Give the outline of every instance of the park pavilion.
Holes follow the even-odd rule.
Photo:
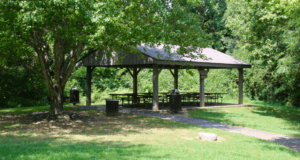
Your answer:
[[[95,67],[115,67],[126,68],[133,78],[133,94],[137,95],[137,77],[140,70],[146,68],[153,69],[153,91],[152,110],[159,110],[158,85],[158,77],[162,69],[169,69],[174,78],[174,89],[178,89],[178,69],[198,69],[200,76],[200,107],[205,107],[204,94],[204,80],[207,76],[207,73],[212,69],[230,69],[237,68],[239,75],[239,98],[238,103],[243,105],[243,68],[251,68],[251,64],[245,62],[229,55],[210,48],[198,48],[196,51],[192,52],[188,55],[178,55],[176,52],[179,46],[159,44],[157,44],[151,47],[145,44],[140,44],[142,45],[135,47],[135,52],[123,51],[120,53],[113,52],[109,58],[105,53],[105,51],[93,51],[78,61],[76,66],[83,66],[87,67],[87,76],[86,105],[91,105],[91,86],[92,72]],[[170,52],[166,52],[167,49]]]

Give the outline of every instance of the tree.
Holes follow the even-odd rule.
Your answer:
[[[226,19],[226,26],[231,29],[233,34],[236,38],[237,42],[236,52],[242,52],[248,55],[248,57],[253,66],[245,77],[249,77],[249,81],[247,84],[247,89],[252,97],[255,97],[261,100],[267,100],[270,102],[287,102],[293,105],[300,105],[300,88],[299,84],[300,74],[300,66],[299,62],[300,58],[299,49],[299,41],[300,25],[299,21],[300,9],[300,1],[278,0],[272,0],[256,1],[252,0],[246,1],[242,1],[228,0],[228,8],[225,15]]]
[[[51,96],[51,104],[50,115],[57,115],[62,114],[63,110],[63,92],[66,84],[79,58],[83,56],[92,50],[106,50],[108,56],[114,51],[118,52],[123,49],[135,50],[131,47],[144,43],[151,45],[161,42],[180,45],[179,53],[183,54],[191,51],[197,47],[201,47],[205,46],[205,33],[201,30],[199,21],[197,21],[197,15],[189,12],[191,8],[180,5],[181,1],[173,0],[171,8],[168,1],[154,0],[96,0],[92,1],[76,0],[23,1],[19,0],[9,1],[0,1],[0,49],[1,57],[6,59],[10,63],[18,61],[34,75],[45,80]],[[189,46],[189,49],[183,48]]]
[[[193,12],[198,14],[202,16],[199,16],[199,21],[201,21],[201,27],[209,36],[210,46],[214,49],[218,50],[225,53],[227,50],[228,40],[226,39],[232,39],[231,34],[229,29],[225,27],[225,22],[224,24],[223,17],[225,12],[227,8],[226,0],[202,0],[202,3],[195,3],[193,6]]]
[[[25,106],[44,105],[47,103],[46,100],[47,92],[45,83],[43,80],[36,77],[26,70],[21,66],[9,66],[0,64],[0,108],[20,107]]]

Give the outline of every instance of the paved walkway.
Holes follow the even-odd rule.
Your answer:
[[[167,120],[196,125],[200,126],[207,127],[215,128],[230,132],[243,134],[248,136],[252,136],[261,139],[270,141],[275,142],[288,147],[289,148],[295,151],[299,151],[300,153],[300,139],[290,136],[274,133],[263,131],[253,129],[234,126],[226,125],[201,119],[193,118],[183,115],[174,114],[162,113],[149,110],[141,109],[135,109],[120,107],[118,112],[129,114],[140,115],[142,116],[153,117]],[[98,110],[105,111],[105,106],[103,105],[98,105],[94,106],[78,106],[77,108],[81,109]]]

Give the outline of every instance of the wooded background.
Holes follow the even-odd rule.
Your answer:
[[[199,0],[190,1],[194,6],[192,12],[199,14],[201,27],[206,33],[207,48],[213,48],[249,63],[253,65],[251,69],[245,69],[244,78],[244,95],[250,99],[257,100],[261,100],[272,103],[278,103],[286,105],[300,106],[300,1],[296,0],[292,1],[288,0],[240,1],[234,0],[206,0],[199,2]],[[49,92],[44,81],[38,78],[33,75],[18,63],[11,63],[10,59],[2,57],[0,60],[0,108],[47,105],[46,98]],[[122,93],[127,92],[132,92],[132,79],[125,69],[113,68],[98,68],[93,71],[92,88],[92,102],[102,101],[103,99],[108,98],[108,93],[118,92]],[[238,98],[238,71],[234,69],[210,70],[208,77],[205,81],[205,92],[221,92],[228,93],[228,98]],[[195,69],[179,70],[179,91],[199,91],[199,74]],[[86,76],[86,67],[75,67],[63,93],[68,96],[71,86],[77,86],[80,90],[81,101],[85,102]],[[145,69],[140,72],[138,76],[138,92],[152,92],[152,70]],[[168,91],[173,89],[173,78],[171,74],[168,70],[163,70],[159,77],[159,91]],[[165,42],[162,38],[161,42]]]

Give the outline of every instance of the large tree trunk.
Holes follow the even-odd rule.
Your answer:
[[[64,91],[64,87],[60,87],[62,86],[58,87],[54,87],[56,88],[52,90],[53,92],[51,94],[51,106],[49,116],[48,118],[51,119],[56,119],[59,117],[57,116],[63,115],[63,106],[64,100],[63,95]]]
[[[51,96],[51,104],[50,115],[51,119],[60,117],[58,116],[63,114],[63,94],[65,86],[77,62],[80,55],[83,51],[84,46],[84,42],[82,41],[71,44],[67,39],[63,39],[59,38],[54,39],[53,47],[52,51],[50,48],[50,44],[46,44],[48,43],[46,39],[44,39],[43,34],[45,34],[45,30],[38,28],[31,33],[32,38],[35,43],[32,44],[32,46],[35,50],[37,55],[38,55],[39,61],[41,68],[41,74],[43,75],[43,79],[45,80]],[[59,35],[55,27],[52,30],[55,35]],[[50,74],[52,71],[54,74]]]
[[[50,114],[54,114],[57,115],[62,114],[63,110],[63,93],[60,93],[58,92],[54,94],[52,98],[50,112]]]

